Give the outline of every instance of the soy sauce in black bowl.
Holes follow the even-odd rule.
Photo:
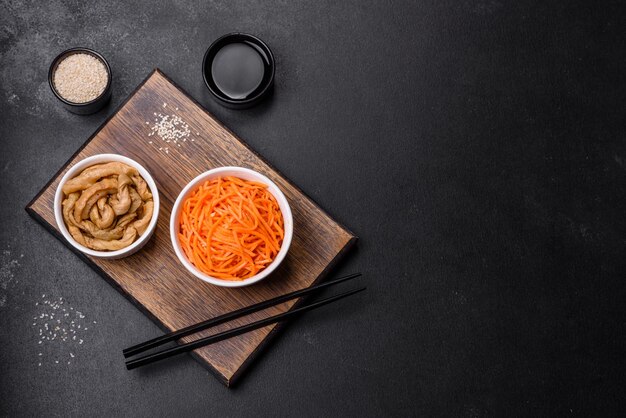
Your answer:
[[[203,75],[205,83],[216,100],[221,104],[230,108],[240,109],[250,107],[258,103],[272,90],[275,70],[274,56],[268,46],[258,38],[252,35],[241,33],[232,33],[223,36],[216,40],[206,51],[203,62]]]

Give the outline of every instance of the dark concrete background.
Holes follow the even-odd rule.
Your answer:
[[[626,231],[625,49],[624,12],[618,2],[462,0],[458,1],[350,2],[135,1],[122,3],[66,1],[24,2],[3,0],[0,7],[0,202],[2,264],[0,274],[0,414],[8,416],[125,416],[200,415],[223,416],[371,416],[448,415],[465,416],[618,414],[624,406],[624,323]],[[235,389],[227,389],[188,356],[133,372],[125,371],[120,349],[160,333],[155,325],[23,211],[24,206],[139,82],[157,65],[361,239],[358,246],[333,275],[362,270],[369,292],[305,316],[290,325],[257,361]],[[248,31],[267,41],[277,57],[276,89],[273,99],[247,111],[229,111],[210,101],[199,70],[205,48],[217,37],[229,31]],[[68,113],[57,104],[47,85],[48,64],[58,52],[72,46],[89,46],[106,55],[114,71],[112,106],[85,118]],[[41,309],[42,294],[65,301],[94,322],[70,365],[53,363],[68,347],[62,344],[39,345],[32,319]]]

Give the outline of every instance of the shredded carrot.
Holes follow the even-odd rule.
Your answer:
[[[222,177],[205,182],[183,201],[179,219],[178,237],[182,248],[190,262],[203,272],[213,277],[228,280],[242,280],[252,277],[267,267],[276,257],[281,247],[284,236],[284,227],[282,214],[276,200],[264,184],[233,177]]]

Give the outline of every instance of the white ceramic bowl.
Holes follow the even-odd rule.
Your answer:
[[[54,202],[54,212],[56,222],[62,234],[69,243],[75,248],[84,253],[98,258],[115,259],[123,258],[132,254],[139,250],[149,239],[153,233],[156,227],[160,206],[159,196],[157,188],[153,178],[144,167],[132,159],[116,154],[99,154],[84,159],[72,166],[62,178],[56,190]],[[147,228],[145,233],[129,246],[120,250],[112,251],[97,251],[86,247],[75,241],[67,229],[63,219],[62,208],[62,202],[65,197],[62,188],[66,181],[77,176],[81,171],[90,166],[108,162],[122,162],[137,169],[148,185],[153,196],[154,206],[152,218]]]
[[[272,273],[284,259],[290,246],[293,234],[293,220],[292,213],[286,198],[279,188],[267,177],[255,171],[240,167],[221,167],[204,172],[192,180],[180,193],[172,209],[170,221],[170,234],[173,247],[178,258],[188,271],[203,281],[222,287],[243,287],[259,282]],[[283,216],[285,232],[282,245],[275,259],[263,270],[257,274],[247,279],[239,281],[233,281],[212,277],[200,271],[188,260],[178,240],[179,216],[183,201],[195,190],[197,186],[207,180],[227,176],[232,176],[247,180],[260,182],[268,186],[268,191],[275,197]]]

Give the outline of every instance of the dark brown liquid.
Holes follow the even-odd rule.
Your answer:
[[[238,100],[242,100],[252,96],[262,83],[266,72],[266,59],[255,45],[244,42],[229,43],[223,47],[216,53],[211,66],[211,75],[216,86],[224,95],[231,99]]]

